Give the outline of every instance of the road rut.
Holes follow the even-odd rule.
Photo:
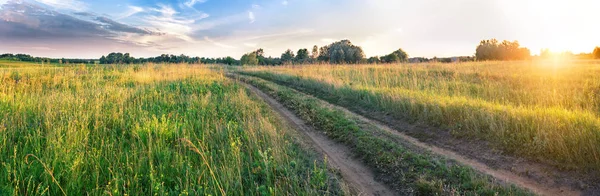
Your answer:
[[[337,169],[345,182],[349,185],[353,194],[360,195],[376,195],[380,196],[395,195],[394,192],[385,185],[375,180],[375,174],[365,165],[359,160],[352,157],[351,151],[344,145],[329,139],[324,135],[319,133],[288,109],[276,100],[253,86],[240,81],[245,87],[262,99],[275,111],[286,120],[288,124],[307,137],[311,141],[306,141],[313,147],[328,158],[328,164],[333,168]]]

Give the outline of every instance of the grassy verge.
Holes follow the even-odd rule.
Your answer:
[[[324,164],[318,163],[298,146],[266,105],[250,96],[245,88],[226,78],[222,74],[200,66],[176,65],[135,65],[131,66],[79,66],[56,69],[0,69],[0,195],[291,195],[331,195],[340,194],[335,181],[329,176]]]
[[[358,156],[380,176],[382,180],[403,194],[432,195],[447,195],[451,194],[460,195],[528,195],[529,193],[513,186],[506,186],[500,185],[491,178],[479,174],[469,168],[454,164],[442,159],[426,154],[418,154],[384,137],[379,137],[363,129],[354,121],[345,116],[343,112],[323,106],[316,99],[303,95],[288,88],[255,77],[240,76],[242,80],[248,82],[274,97],[287,107],[293,110],[302,118],[323,132],[329,137],[350,147],[354,154]]]
[[[451,129],[454,135],[474,137],[488,141],[506,152],[545,162],[563,168],[584,171],[600,168],[600,120],[592,114],[556,108],[537,107],[533,108],[496,104],[478,99],[472,99],[464,97],[438,96],[416,91],[396,89],[366,89],[345,85],[337,85],[314,79],[287,74],[273,73],[266,71],[241,71],[242,74],[254,76],[288,86],[336,104],[347,107],[353,110],[361,110],[373,112],[386,112],[396,118],[411,121],[422,121],[432,125]]]

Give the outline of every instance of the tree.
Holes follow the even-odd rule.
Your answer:
[[[230,65],[234,65],[238,63],[236,63],[237,61],[235,59],[229,56],[227,56],[223,61],[222,59],[222,63],[225,64]]]
[[[297,53],[295,58],[297,63],[304,64],[302,63],[307,63],[310,57],[307,49],[299,49]]]
[[[482,40],[476,49],[476,56],[477,60],[481,61],[488,60],[522,60],[530,58],[530,50],[526,48],[520,46],[517,40],[512,42],[504,40],[501,44],[495,39],[490,40]]]
[[[293,63],[294,58],[295,56],[292,50],[289,49],[285,51],[281,56],[281,61],[285,64],[289,64]]]
[[[381,62],[379,57],[377,56],[372,57],[368,58],[367,63],[372,64],[377,64]]]
[[[336,64],[348,63],[355,64],[360,63],[365,56],[363,51],[361,47],[353,45],[349,40],[340,40],[342,41],[335,42],[325,48],[328,51],[321,51],[321,56],[325,56],[322,52],[328,52],[327,58],[329,59],[329,63]]]
[[[397,62],[406,62],[408,59],[408,54],[400,48],[401,49],[395,50],[397,51],[392,52],[392,55],[394,55],[398,57],[397,60]]]
[[[264,57],[264,50],[261,48],[257,49],[255,52],[257,57]]]
[[[252,53],[245,54],[241,57],[240,61],[241,65],[258,65],[259,63],[259,61],[257,57],[257,52],[250,52]]]
[[[600,47],[596,47],[593,52],[592,55],[594,59],[600,59]]]
[[[326,62],[328,63],[330,61],[329,46],[324,46],[319,49],[319,55],[317,59],[318,61],[322,62]]]
[[[406,62],[408,59],[408,54],[404,51],[402,49],[398,49],[390,54],[383,56],[380,59],[382,63],[393,63]]]
[[[311,57],[314,61],[315,60],[319,57],[319,47],[316,45],[314,45],[312,50]]]
[[[384,55],[386,56],[381,57],[381,62],[384,63],[395,63],[400,62],[400,56],[399,58],[396,54],[392,53],[393,54]]]
[[[101,64],[107,64],[107,61],[105,56],[104,55],[99,59],[100,63]]]

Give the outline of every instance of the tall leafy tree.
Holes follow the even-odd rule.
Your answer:
[[[304,63],[308,63],[308,62],[310,58],[309,54],[307,49],[299,49],[297,53],[295,58],[297,63],[303,64]]]
[[[295,57],[294,52],[291,50],[289,49],[285,51],[281,56],[281,61],[285,64],[292,64]]]
[[[250,52],[252,53],[245,54],[241,57],[240,62],[241,65],[258,65],[259,63],[259,59],[257,57],[257,52]]]
[[[314,45],[312,50],[311,57],[314,61],[315,60],[319,57],[319,47],[316,45]]]
[[[319,55],[317,59],[320,63],[321,62],[329,63],[330,59],[330,55],[329,50],[330,52],[329,46],[328,44],[328,46],[324,46],[319,49]]]
[[[335,64],[349,63],[354,64],[360,63],[365,56],[363,51],[361,47],[353,45],[349,40],[342,40],[331,44],[328,46],[329,60],[330,63]]]

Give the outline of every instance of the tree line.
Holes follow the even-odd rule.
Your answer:
[[[378,63],[389,63],[408,62],[408,54],[401,49],[399,49],[387,55],[380,57],[376,56],[367,59],[361,47],[353,44],[348,40],[342,40],[325,46],[319,47],[315,45],[310,52],[307,48],[302,48],[295,52],[289,49],[284,52],[278,57],[265,57],[263,49],[259,49],[245,54],[240,58],[240,65],[278,65],[301,64],[355,64]]]
[[[94,59],[79,59],[57,58],[36,57],[26,54],[14,54],[6,53],[4,54],[0,54],[0,59],[18,61],[30,62],[45,63],[66,64],[72,63],[76,64],[85,63],[93,63],[98,60]]]
[[[356,46],[350,40],[342,40],[320,47],[316,45],[310,50],[306,48],[301,48],[295,52],[290,49],[286,50],[279,57],[266,57],[262,48],[245,54],[238,60],[230,56],[221,58],[192,57],[184,55],[163,54],[159,56],[147,58],[134,58],[128,53],[113,52],[98,59],[75,59],[55,58],[35,57],[25,54],[1,54],[0,59],[4,59],[29,62],[66,64],[73,63],[78,64],[82,63],[119,64],[160,63],[184,63],[193,64],[197,63],[208,64],[243,65],[269,65],[274,66],[278,65],[301,64],[383,64],[409,62],[409,63],[440,62],[444,63],[472,61],[503,60],[526,60],[532,57],[528,48],[521,47],[518,41],[509,41],[505,40],[501,42],[495,39],[482,40],[476,48],[474,56],[469,56],[438,58],[437,57],[431,58],[417,57],[409,58],[409,54],[402,49],[396,50],[386,55],[366,58],[364,52],[360,46]],[[592,53],[583,53],[577,56],[582,57],[600,59],[600,47],[596,47]],[[551,51],[547,50],[541,50],[540,57],[545,58],[552,56]],[[570,56],[565,53],[564,56]]]
[[[103,55],[99,60],[99,64],[128,64],[151,63],[183,63],[194,64],[198,63],[209,64],[221,64],[234,65],[238,64],[238,61],[231,57],[219,58],[192,57],[186,55],[180,54],[182,55],[163,54],[159,56],[147,58],[137,58],[131,57],[130,53],[111,53],[106,56]]]

